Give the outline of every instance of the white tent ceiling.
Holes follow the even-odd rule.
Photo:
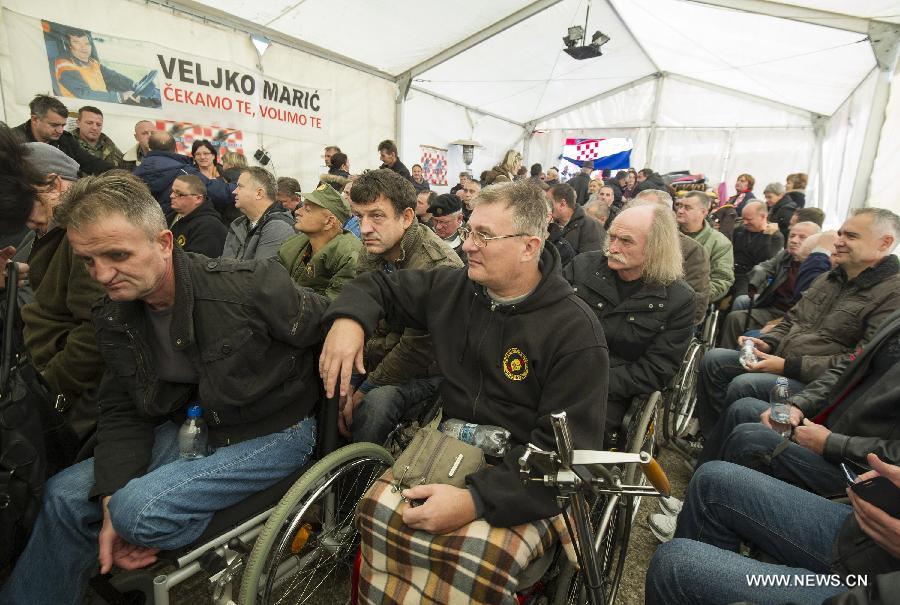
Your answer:
[[[351,60],[400,81],[411,75],[415,87],[518,123],[531,122],[653,73],[664,72],[685,76],[826,116],[833,114],[876,65],[866,34],[869,19],[900,24],[900,2],[893,0],[805,0],[786,2],[759,0],[461,0],[423,3],[418,0],[395,0],[389,4],[348,0],[273,0],[251,4],[242,0],[183,0],[165,4],[205,6]],[[569,26],[583,23],[590,4],[588,35],[599,29],[611,37],[600,60],[575,61],[563,53],[561,38]]]

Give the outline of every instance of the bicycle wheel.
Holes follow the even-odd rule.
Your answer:
[[[254,545],[241,583],[239,603],[245,605],[286,603],[297,604],[306,603],[320,588],[331,594],[343,591],[349,595],[350,570],[359,542],[354,520],[357,503],[373,482],[393,463],[393,459],[385,449],[372,443],[357,443],[342,448],[326,456],[311,467],[289,490],[276,507]]]

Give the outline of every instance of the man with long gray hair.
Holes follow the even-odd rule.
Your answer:
[[[322,338],[321,317],[328,300],[307,289],[298,289],[276,260],[249,262],[209,258],[185,252],[175,244],[158,203],[139,179],[120,170],[101,176],[84,178],[70,186],[54,217],[65,230],[76,257],[107,294],[92,309],[97,344],[106,366],[98,392],[99,418],[94,456],[59,473],[47,481],[41,510],[28,544],[0,596],[0,603],[80,604],[98,562],[104,575],[114,567],[134,569],[153,563],[159,550],[180,548],[199,538],[216,512],[268,487],[302,467],[314,447],[315,421],[311,414],[319,398],[312,351]],[[179,426],[187,415],[201,415],[208,427],[208,441],[179,452]],[[45,578],[46,569],[54,570],[53,582]]]
[[[622,421],[632,397],[649,394],[665,386],[676,373],[689,343],[695,307],[694,292],[683,280],[682,258],[678,230],[672,212],[661,205],[650,203],[622,211],[613,221],[604,250],[580,254],[564,269],[564,274],[581,298],[595,313],[603,326],[610,357],[606,447],[621,446],[624,435]]]
[[[694,324],[700,324],[704,319],[709,301],[710,279],[710,263],[708,251],[692,238],[679,231],[679,236],[684,274],[683,279],[695,291],[695,307]],[[628,207],[635,207],[651,203],[656,203],[674,212],[672,196],[667,192],[654,189],[647,189],[642,191],[629,203]]]
[[[366,601],[381,602],[387,593],[440,595],[440,602],[464,600],[477,590],[486,602],[509,602],[516,585],[514,570],[498,561],[454,574],[445,572],[459,562],[447,560],[446,535],[433,542],[433,534],[450,534],[471,544],[486,542],[493,546],[512,535],[505,528],[553,517],[561,512],[553,490],[540,486],[524,486],[519,477],[517,460],[529,442],[546,449],[555,444],[549,414],[566,411],[576,448],[594,449],[602,445],[607,386],[608,358],[600,323],[559,274],[559,258],[553,247],[545,247],[549,211],[544,193],[528,182],[491,186],[477,196],[471,218],[462,232],[468,268],[366,272],[347,284],[324,318],[332,324],[319,362],[327,393],[347,392],[352,371],[363,372],[363,344],[383,316],[390,324],[428,330],[432,337],[434,355],[445,376],[440,388],[444,418],[502,427],[511,432],[509,450],[491,466],[467,475],[465,489],[443,484],[426,484],[395,492],[380,480],[359,504],[363,550],[360,589]],[[408,544],[400,562],[389,554],[403,551],[388,544]],[[425,571],[410,574],[410,560]]]

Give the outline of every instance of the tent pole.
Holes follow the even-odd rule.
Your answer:
[[[900,25],[878,23],[874,22],[869,25],[869,38],[878,68],[874,93],[850,200],[850,208],[859,208],[867,205],[871,176],[874,166],[885,120],[891,85],[891,78],[896,68],[900,49]]]
[[[403,138],[403,117],[404,103],[408,94],[411,84],[411,78],[407,77],[398,82],[398,89],[395,101],[395,141],[401,155],[405,152]]]
[[[662,73],[660,77],[656,80],[654,88],[654,100],[651,115],[651,122],[648,140],[648,145],[647,158],[645,164],[646,167],[652,167],[654,158],[654,149],[657,138],[657,129],[661,99],[664,82],[666,78],[666,74]]]
[[[530,151],[531,141],[534,135],[535,122],[529,122],[524,125],[523,156],[527,162],[534,163],[529,157]]]
[[[726,151],[724,159],[722,171],[720,176],[719,183],[725,182],[734,154],[734,148],[736,137],[736,129],[734,128],[729,129],[729,134]],[[716,185],[716,190],[718,190],[718,185]]]
[[[815,200],[810,200],[811,204],[822,209],[823,203],[822,198],[825,186],[824,181],[824,144],[826,128],[828,121],[828,117],[820,115],[814,118],[815,156],[816,181]]]

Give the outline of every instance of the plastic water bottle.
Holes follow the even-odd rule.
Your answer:
[[[509,448],[510,431],[498,426],[468,423],[462,420],[450,418],[443,421],[440,426],[440,431],[450,436],[480,448],[488,455],[494,457],[503,457]]]
[[[784,377],[778,377],[775,384],[770,393],[770,422],[774,430],[781,435],[785,437],[789,437],[791,433],[791,428],[790,415],[791,405],[789,399],[791,395],[788,383],[788,379]]]
[[[749,363],[756,363],[758,359],[755,353],[755,343],[747,337],[744,341],[741,347],[739,361],[744,368],[749,370]]]
[[[185,421],[179,429],[179,439],[180,457],[184,459],[195,459],[205,457],[207,453],[208,430],[206,422],[202,419],[202,408],[198,405],[191,405],[187,411],[187,417]]]

